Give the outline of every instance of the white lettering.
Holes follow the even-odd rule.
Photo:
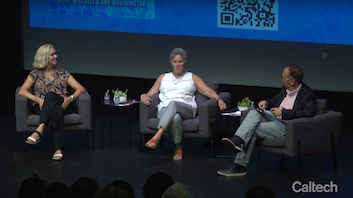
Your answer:
[[[293,181],[292,188],[293,192],[298,193],[320,193],[324,192],[327,193],[334,192],[338,192],[338,185],[336,184],[332,181],[331,180],[329,184],[321,185],[323,184],[315,184],[315,181],[309,181],[306,185],[305,183],[303,184],[299,181],[295,181],[294,183]]]
[[[112,0],[111,4],[115,6],[122,6],[137,7],[146,7],[146,3],[145,2],[137,1],[130,1],[122,0],[124,1],[120,0]]]
[[[296,185],[297,185],[301,186],[301,182],[300,181],[296,181],[292,184],[292,188],[293,192],[297,193],[301,192],[301,189],[300,188],[296,189]]]
[[[307,184],[303,184],[302,187],[301,191],[307,193],[305,192],[309,192],[309,185]]]
[[[97,3],[93,0],[73,0],[73,3],[76,4],[95,4]]]
[[[310,185],[309,192],[317,192],[315,190],[315,186],[316,186],[315,182],[309,182],[309,187]]]
[[[338,192],[338,185],[333,183],[333,181],[330,181],[331,191],[332,192]],[[333,191],[333,188],[335,188],[335,191]]]
[[[319,184],[317,186],[316,184],[315,190],[316,192],[321,193],[323,190],[323,185]]]
[[[110,1],[106,0],[101,0],[101,5],[110,5]]]
[[[71,3],[71,0],[57,0],[58,3]]]
[[[327,184],[326,183],[323,187],[324,192],[326,192],[326,193],[331,191],[331,185]]]

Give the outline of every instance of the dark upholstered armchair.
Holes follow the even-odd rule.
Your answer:
[[[64,116],[64,130],[72,130],[87,131],[87,140],[89,139],[89,135],[88,131],[91,131],[92,139],[92,149],[94,149],[94,136],[92,126],[91,100],[91,97],[87,91],[81,95],[75,100],[76,104],[76,112]],[[18,95],[20,88],[21,87],[17,87],[15,94],[15,106],[16,128],[17,132],[26,132],[35,130],[39,124],[39,116],[31,113],[30,108],[30,102],[26,97]]]
[[[188,137],[211,138],[211,153],[213,156],[214,146],[214,123],[217,115],[220,111],[216,100],[208,98],[197,91],[195,95],[196,100],[198,107],[198,111],[195,118],[182,121],[183,133],[183,137]],[[143,134],[150,133],[148,134],[153,134],[157,132],[157,128],[159,121],[157,117],[157,105],[159,102],[159,94],[156,94],[150,97],[152,100],[149,106],[140,103],[140,121],[141,143],[141,149],[145,142]],[[231,104],[231,96],[229,92],[218,92],[219,83],[205,83],[212,89],[222,98],[229,108]]]
[[[280,154],[292,157],[297,157],[298,168],[299,172],[301,171],[300,162],[300,156],[304,155],[315,154],[329,153],[333,155],[334,170],[337,171],[337,165],[335,152],[341,128],[342,113],[330,110],[326,110],[327,104],[327,99],[317,99],[317,112],[315,116],[311,118],[299,118],[285,121],[285,125],[286,133],[285,137],[280,137],[263,140],[258,140],[257,145],[258,149]],[[242,114],[241,121],[246,117],[246,113]]]

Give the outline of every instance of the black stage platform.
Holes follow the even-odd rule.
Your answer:
[[[210,149],[204,146],[205,139],[186,138],[183,140],[184,158],[181,162],[174,162],[172,158],[174,150],[171,137],[164,137],[164,143],[155,150],[146,149],[141,153],[136,145],[138,140],[137,119],[133,119],[132,136],[134,144],[130,153],[128,144],[128,126],[122,126],[125,119],[115,118],[119,121],[113,123],[113,140],[124,145],[100,148],[100,142],[101,119],[99,115],[94,115],[95,144],[96,150],[92,150],[90,142],[86,140],[86,133],[65,131],[65,137],[67,148],[62,161],[55,161],[51,160],[53,152],[50,134],[46,134],[43,140],[37,145],[25,145],[25,138],[31,133],[19,134],[15,131],[14,117],[2,113],[1,117],[3,129],[0,135],[0,153],[1,197],[6,198],[16,197],[21,183],[24,179],[36,174],[50,183],[58,181],[65,183],[69,186],[80,177],[89,177],[97,181],[99,185],[104,185],[118,179],[128,181],[134,189],[137,198],[143,198],[142,188],[149,175],[161,171],[170,174],[176,181],[188,186],[192,195],[196,198],[214,197],[223,198],[229,197],[236,198],[245,197],[245,193],[251,186],[264,184],[274,189],[278,197],[353,197],[352,182],[353,175],[352,154],[352,145],[353,139],[352,126],[343,126],[337,152],[338,172],[334,173],[331,155],[315,155],[302,157],[302,177],[299,181],[296,159],[287,157],[282,160],[280,155],[270,153],[262,151],[260,160],[257,156],[257,150],[254,150],[251,160],[247,167],[248,175],[244,177],[225,177],[217,175],[216,170],[232,165],[233,158],[211,158]],[[323,185],[332,182],[338,186],[338,193],[294,193],[291,185],[296,181],[307,184],[311,182]],[[217,148],[218,153],[227,155],[231,154],[221,148]],[[104,144],[107,144],[108,136],[105,132]]]

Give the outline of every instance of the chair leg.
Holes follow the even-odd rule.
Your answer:
[[[213,125],[213,132],[212,130],[210,138],[211,144],[211,156],[212,158],[216,158],[215,151],[214,152],[215,148],[215,140],[216,142],[215,138],[215,134],[214,134],[216,130],[216,121],[212,121]]]
[[[93,116],[93,112],[91,115],[92,120],[91,118],[91,132],[92,146],[92,150],[96,149],[95,148],[94,143],[94,131]]]
[[[92,150],[95,150],[94,139],[94,131],[92,127],[91,133],[92,145]]]
[[[301,159],[300,146],[300,142],[298,139],[297,144],[297,163],[299,175],[300,180],[301,178]]]
[[[140,151],[142,154],[143,148],[144,144],[143,146],[144,138],[145,137],[143,133],[140,132]]]
[[[337,165],[336,152],[334,142],[334,138],[333,134],[330,134],[331,145],[332,151],[333,160],[334,170],[336,173],[338,170]]]

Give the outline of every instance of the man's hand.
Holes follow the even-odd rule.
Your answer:
[[[268,104],[266,100],[263,100],[259,102],[258,105],[260,109],[266,109]]]
[[[282,116],[282,109],[275,107],[273,108],[271,108],[270,111],[271,111],[273,115],[278,116]]]

